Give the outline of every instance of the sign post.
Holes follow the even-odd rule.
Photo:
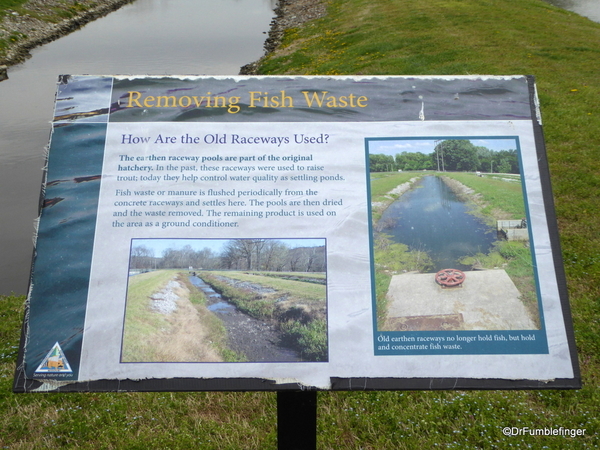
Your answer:
[[[308,450],[317,448],[317,391],[279,391],[277,394],[277,427],[278,449],[284,450]]]

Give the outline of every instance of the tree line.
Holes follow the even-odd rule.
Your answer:
[[[154,250],[143,245],[137,245],[132,248],[130,259],[130,270],[146,270],[180,268],[186,269],[191,267],[195,270],[239,270],[309,272],[322,272],[326,270],[325,246],[303,247],[290,248],[287,244],[281,241],[272,239],[234,239],[227,242],[221,253],[216,253],[210,249],[194,250],[190,244],[178,249],[168,248],[159,256],[154,255]]]
[[[419,170],[456,171],[477,171],[489,173],[511,173],[516,174],[520,173],[517,149],[511,150],[494,151],[482,146],[476,146],[468,140],[452,139],[439,142],[431,154],[427,154],[415,152],[403,152],[395,155],[369,154],[370,172],[410,171]]]

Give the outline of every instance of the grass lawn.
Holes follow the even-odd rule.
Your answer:
[[[0,0],[0,13],[1,13],[7,9],[14,9],[24,4],[28,0]]]
[[[165,316],[157,313],[150,308],[150,296],[162,288],[174,277],[175,273],[171,271],[146,272],[129,278],[126,308],[124,332],[124,345],[122,357],[124,361],[152,361],[156,359],[153,354],[155,335],[158,330],[170,327]]]
[[[495,220],[505,219],[506,220],[517,220],[525,217],[525,207],[522,187],[520,182],[511,181],[507,181],[497,177],[478,177],[475,173],[457,172],[447,172],[442,175],[453,178],[478,193],[482,195],[482,200],[478,205],[481,209],[481,213],[494,219],[491,223],[495,226]]]
[[[299,300],[318,301],[326,301],[326,289],[324,285],[293,280],[289,280],[268,276],[263,276],[259,274],[250,274],[242,272],[236,272],[224,271],[226,272],[211,271],[211,273],[242,281],[246,281],[252,283],[257,283],[263,286],[277,290],[288,294]],[[317,273],[315,277],[323,277],[323,274]],[[293,274],[292,271],[286,274]]]
[[[376,172],[370,174],[371,201],[382,201],[381,197],[385,196],[390,191],[400,184],[407,182],[411,179],[421,177],[424,173],[406,172]]]

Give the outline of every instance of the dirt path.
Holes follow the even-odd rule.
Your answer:
[[[190,276],[191,283],[206,294],[208,299],[207,306],[223,323],[228,333],[228,345],[231,350],[244,355],[249,362],[287,362],[300,361],[301,359],[297,352],[281,345],[279,334],[273,325],[267,322],[256,319],[240,311],[217,294],[197,276]],[[255,289],[262,289],[257,284]],[[232,285],[236,280],[231,280]]]
[[[171,281],[166,287],[171,291],[165,293],[162,300],[153,300],[153,308],[166,316],[167,320],[171,326],[167,333],[168,337],[157,344],[166,361],[195,362],[218,362],[223,360],[209,344],[211,337],[200,319],[198,312],[189,299],[189,290],[178,281]],[[175,303],[175,305],[169,305],[162,309],[156,307],[156,303]]]
[[[145,274],[136,275],[131,281],[126,314],[125,335],[123,345],[123,362],[218,362],[223,360],[213,346],[210,328],[203,319],[202,313],[190,302],[190,289],[175,275],[165,283],[159,283],[160,272],[149,272]],[[138,293],[135,284],[153,282],[157,286],[150,295]]]

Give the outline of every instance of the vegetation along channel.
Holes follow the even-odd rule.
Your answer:
[[[205,239],[163,240],[142,239],[134,245],[131,255],[122,361],[127,362],[139,361],[150,362],[263,362],[324,361],[328,360],[325,254],[324,240],[228,239],[223,240]]]
[[[372,141],[369,148],[377,306],[379,323],[385,321],[389,303],[393,301],[389,289],[393,276],[409,273],[434,274],[444,269],[457,269],[465,272],[468,280],[469,273],[495,270],[506,272],[518,290],[520,299],[535,323],[538,319],[533,262],[529,247],[529,236],[516,141],[509,139],[490,139],[486,141],[477,139],[419,140]],[[410,150],[394,154],[392,149],[400,147]]]

